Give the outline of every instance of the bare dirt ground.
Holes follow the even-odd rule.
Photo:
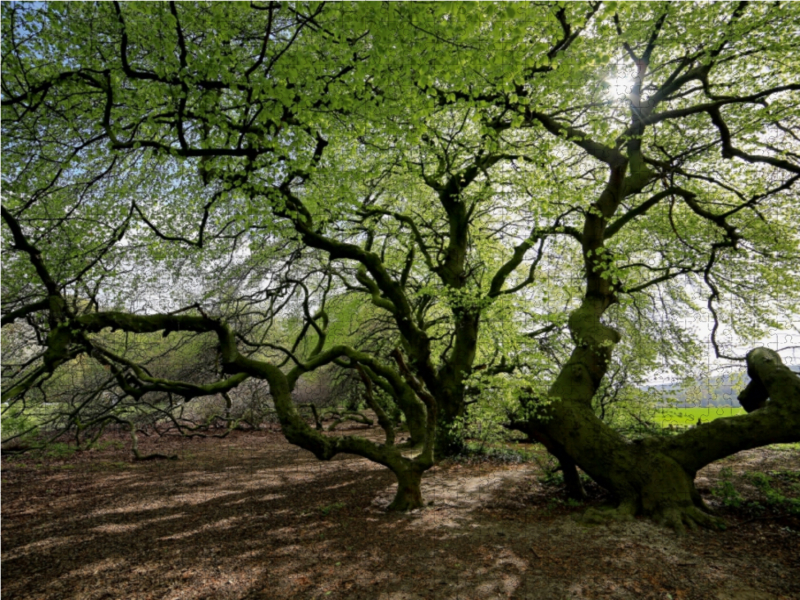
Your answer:
[[[645,520],[588,527],[575,520],[587,507],[606,500],[601,489],[590,486],[591,500],[582,506],[571,506],[557,489],[539,482],[542,472],[536,463],[506,464],[496,461],[447,461],[425,475],[423,493],[430,506],[405,516],[382,511],[393,495],[394,479],[390,472],[355,456],[321,464],[309,453],[289,445],[276,430],[234,434],[224,439],[142,439],[141,451],[180,454],[181,460],[132,463],[127,447],[73,454],[69,459],[4,458],[2,468],[2,598],[19,600],[48,599],[311,599],[424,600],[532,599],[785,600],[800,598],[800,520],[771,507],[757,511],[721,507],[731,527],[725,532],[696,531],[680,537]],[[740,472],[800,471],[800,450],[772,447],[742,453],[699,473],[699,485],[709,503],[720,508],[720,498],[710,493],[719,486],[721,468]],[[758,500],[758,489],[743,487],[744,499]]]

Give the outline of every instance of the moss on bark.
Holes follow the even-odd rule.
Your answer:
[[[408,469],[399,469],[394,471],[398,481],[396,494],[392,502],[387,509],[391,511],[403,512],[423,507],[423,501],[421,491],[421,483],[422,471],[415,468]]]

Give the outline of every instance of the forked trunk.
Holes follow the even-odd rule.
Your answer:
[[[552,417],[544,424],[539,424],[550,439],[557,440],[567,458],[563,461],[569,465],[569,457],[574,460],[573,467],[564,471],[566,484],[568,474],[572,475],[573,494],[580,483],[575,464],[616,497],[618,502],[616,509],[608,512],[588,511],[585,519],[591,522],[613,518],[628,518],[638,515],[646,516],[678,530],[699,525],[713,527],[721,525],[720,521],[705,512],[706,508],[694,486],[694,473],[688,471],[675,460],[650,443],[628,441],[598,419],[588,407],[565,402],[559,402],[549,407]]]
[[[586,518],[629,517],[637,514],[650,517],[679,531],[698,525],[715,528],[725,526],[721,520],[710,515],[694,485],[695,473],[706,465],[739,451],[772,443],[786,443],[800,440],[800,378],[782,363],[776,352],[760,347],[747,355],[748,372],[753,381],[739,398],[752,410],[750,414],[723,418],[695,427],[679,436],[629,441],[597,418],[589,405],[569,394],[584,388],[579,380],[572,389],[568,377],[560,377],[550,392],[561,398],[546,408],[550,418],[532,423],[535,431],[550,438],[588,474],[617,497],[619,506],[610,513],[588,512]],[[572,368],[580,381],[583,369]]]

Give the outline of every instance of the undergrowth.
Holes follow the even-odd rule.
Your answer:
[[[736,475],[727,467],[720,470],[720,482],[711,488],[712,495],[716,497],[725,508],[742,512],[749,516],[759,517],[774,514],[781,514],[800,516],[800,472],[796,471],[784,470],[764,472],[749,471]]]

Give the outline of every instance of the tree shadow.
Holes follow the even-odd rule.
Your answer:
[[[382,501],[391,497],[395,479],[390,472],[363,459],[344,456],[323,464],[309,453],[282,442],[263,445],[260,450],[228,444],[196,444],[193,458],[94,471],[88,467],[105,462],[92,459],[74,470],[26,471],[3,499],[3,596],[10,598],[323,598],[400,600],[417,599],[560,598],[601,590],[605,577],[615,579],[620,592],[609,597],[656,598],[662,590],[677,596],[677,585],[667,577],[677,557],[688,554],[651,524],[638,521],[612,533],[584,528],[568,516],[585,508],[547,502],[556,496],[536,483],[534,467],[436,468],[422,479],[426,499],[434,504],[411,514],[384,513]],[[629,591],[618,582],[636,582],[635,568],[665,576],[652,593],[631,583]],[[637,538],[656,540],[640,543],[641,551],[619,546]]]

